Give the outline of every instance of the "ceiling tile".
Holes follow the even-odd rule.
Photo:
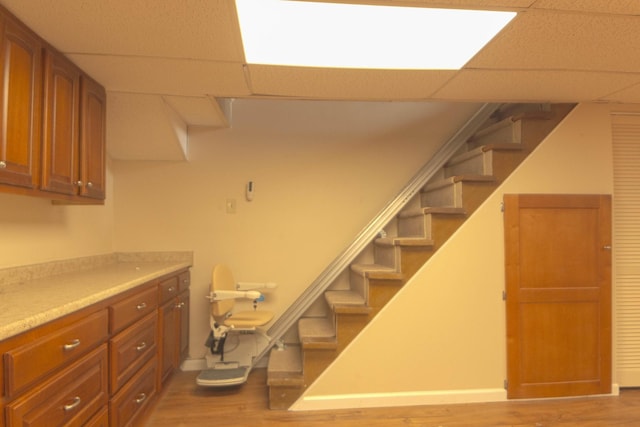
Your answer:
[[[481,9],[503,8],[512,9],[526,8],[531,6],[536,0],[445,0],[392,0],[390,4],[414,4],[422,6],[446,8],[458,8]]]
[[[45,0],[34,1],[18,0],[1,0],[4,5],[59,50],[66,53],[91,53],[222,60],[229,61],[242,61],[244,57],[238,28],[234,2],[227,0],[143,0],[111,1]]]
[[[638,83],[629,87],[615,92],[607,95],[600,98],[601,101],[607,101],[623,103],[640,103],[640,83]]]
[[[463,70],[445,86],[441,90],[434,94],[434,98],[446,100],[477,101],[544,102],[577,102],[594,100],[631,85],[640,82],[640,74],[610,73],[596,73],[576,71],[527,71],[499,70]]]
[[[601,0],[536,0],[532,6],[534,8],[577,11],[586,12],[625,14],[636,15],[640,15],[640,3],[636,0],[609,0],[605,1]]]
[[[219,96],[245,96],[250,94],[244,78],[242,63],[232,63],[177,59],[90,55],[68,55],[72,60],[109,90],[119,92],[125,92],[146,93],[168,95],[201,96],[212,94]]]
[[[384,100],[393,99],[402,100],[423,99],[428,97],[445,82],[454,75],[454,71],[375,70],[353,69],[333,69],[294,67],[285,67],[258,65],[248,65],[248,71],[252,92],[256,95],[298,97],[304,97],[328,99]]]
[[[561,70],[572,69],[606,71],[622,71],[635,72],[640,69],[640,16],[592,15],[537,10],[521,13],[491,42],[464,67],[467,68],[518,69],[538,69]]]

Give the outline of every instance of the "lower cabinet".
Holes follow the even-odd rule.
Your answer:
[[[150,361],[145,364],[141,370],[137,372],[131,380],[127,382],[125,386],[112,397],[110,404],[109,414],[111,426],[134,426],[140,423],[146,411],[155,397],[157,390],[156,386],[157,368],[156,357],[153,357]]]
[[[73,425],[82,425],[108,403],[108,362],[107,345],[103,344],[98,348],[44,382],[42,386],[35,388],[9,404],[6,409],[7,426],[14,427],[22,426]]]
[[[189,270],[183,270],[140,286],[132,290],[7,340],[0,342],[0,426],[73,426],[112,427],[141,425],[165,381],[178,366],[188,350],[189,314]]]
[[[159,361],[160,365],[158,373],[158,387],[160,388],[177,368],[188,353],[189,317],[189,279],[188,271],[185,277],[184,273],[178,277],[173,277],[163,281],[159,285],[160,304],[159,311],[160,351],[161,357]]]

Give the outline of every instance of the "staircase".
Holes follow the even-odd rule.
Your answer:
[[[284,349],[273,349],[270,354],[268,369],[269,404],[271,409],[288,409],[304,391],[348,345],[380,310],[476,209],[561,121],[574,106],[565,104],[549,105],[513,104],[504,106],[495,112],[464,145],[430,180],[422,189],[385,228],[385,233],[381,233],[334,282],[324,294],[297,322],[297,331],[288,334]]]

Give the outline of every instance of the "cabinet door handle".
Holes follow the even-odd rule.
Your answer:
[[[78,187],[82,187],[83,183],[81,180],[79,180],[75,182],[75,185]]]
[[[89,181],[86,186],[88,187],[86,188],[91,188],[93,187],[93,183]]]
[[[176,309],[180,309],[184,307],[185,303],[183,302],[179,302],[181,303],[177,303],[175,306]]]
[[[168,289],[169,292],[174,292],[175,288],[174,290],[174,287],[171,287],[169,288]]]
[[[135,399],[135,403],[140,404],[145,401],[147,397],[145,393],[140,393]]]
[[[0,161],[0,169],[2,169],[6,168],[7,165],[5,161]]]
[[[147,306],[145,302],[143,302],[139,304],[135,307],[139,310],[142,310],[146,308]]]
[[[73,402],[69,404],[63,406],[64,411],[66,412],[70,411],[74,409],[81,403],[81,399],[78,395],[73,398]]]
[[[146,342],[141,342],[137,347],[136,345],[136,350],[139,351],[141,351],[145,349],[147,345]]]
[[[63,349],[66,351],[72,350],[79,346],[81,342],[79,339],[75,339],[69,343],[63,345]]]

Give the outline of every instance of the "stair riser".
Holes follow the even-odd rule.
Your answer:
[[[517,121],[515,122],[505,122],[503,126],[495,128],[493,132],[485,134],[479,137],[474,137],[472,141],[469,144],[469,150],[483,145],[495,143],[521,143],[522,127],[522,121]]]
[[[438,188],[422,192],[421,195],[421,206],[426,207],[462,207],[462,201],[460,191],[461,182],[457,182]]]
[[[460,175],[491,175],[492,171],[492,158],[491,160],[492,151],[486,151],[488,152],[479,151],[476,156],[468,158],[463,161],[444,167],[444,174],[445,178]]]
[[[375,264],[386,266],[392,268],[397,271],[399,258],[399,248],[395,246],[381,245],[375,245],[374,250],[374,260]]]

